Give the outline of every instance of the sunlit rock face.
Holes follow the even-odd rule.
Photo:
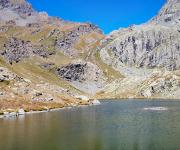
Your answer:
[[[81,90],[88,93],[95,94],[96,91],[104,86],[106,80],[104,74],[100,68],[94,64],[90,62],[86,62],[81,60],[77,60],[79,61],[76,61],[67,65],[59,67],[56,71],[57,75],[61,78],[72,83],[72,85]]]
[[[160,24],[165,25],[177,25],[179,28],[180,22],[180,0],[168,0],[166,4],[164,6],[160,11],[158,15],[151,20],[153,21],[151,22]]]
[[[120,62],[128,66],[152,68],[158,67],[159,68],[165,68],[169,70],[175,70],[180,69],[180,32],[179,28],[180,14],[180,0],[169,0],[161,10],[157,16],[147,23],[142,25],[136,26],[132,26],[126,29],[122,29],[113,32],[109,35],[106,38],[102,43],[101,58],[105,60],[104,58],[108,51],[108,53],[110,58],[116,62]]]
[[[179,33],[180,32],[175,29],[158,25],[154,25],[148,24],[150,25],[135,26],[135,27],[122,30],[116,33],[116,38],[112,40],[112,42],[107,43],[107,44],[101,51],[102,60],[106,52],[110,51],[109,57],[111,57],[111,60],[117,61],[129,66],[143,67],[152,68],[158,67],[160,68],[164,67],[169,70],[175,70],[180,68],[180,38]],[[109,41],[111,37],[111,34],[110,37],[106,37],[106,41]]]
[[[78,26],[79,27],[76,27],[72,30],[68,32],[64,33],[66,32],[61,32],[60,35],[61,33],[61,38],[57,38],[55,44],[56,48],[60,51],[64,53],[64,55],[69,56],[76,56],[77,54],[77,50],[75,48],[75,44],[77,43],[81,36],[92,33],[93,32],[98,32],[96,33],[102,34],[102,31],[96,26],[92,24],[88,23],[87,24],[83,24]]]
[[[24,0],[0,0],[0,5],[2,9],[12,9],[10,10],[14,11],[19,14],[24,15],[30,16],[31,14],[35,12],[30,4]]]
[[[104,80],[103,79],[103,75],[102,71],[98,68],[99,67],[89,62],[82,61],[78,61],[73,63],[72,63],[65,66],[62,66],[57,69],[57,73],[58,75],[66,80],[71,81],[77,81],[82,82],[87,80],[92,81]]]
[[[118,30],[112,32],[108,35],[101,42],[101,48],[99,51],[101,60],[105,63],[118,71],[126,77],[122,80],[118,80],[114,82],[107,85],[103,90],[105,97],[110,95],[116,97],[120,98],[127,97],[135,97],[158,98],[178,98],[180,89],[179,79],[180,75],[179,73],[180,67],[180,0],[168,0],[156,16],[146,23],[139,25],[133,25],[127,28],[122,28]],[[158,70],[160,75],[154,77],[154,73]]]
[[[53,24],[60,25],[60,19],[58,19],[53,17],[49,17],[47,13],[45,12],[37,12],[37,11],[33,9],[32,5],[25,0],[0,0],[0,24],[6,25],[8,23],[13,21],[14,23],[14,25],[21,26],[32,26],[35,24],[42,24],[46,22],[47,23]]]

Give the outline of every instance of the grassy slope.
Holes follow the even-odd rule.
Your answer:
[[[78,51],[78,57],[72,58],[63,55],[62,53],[58,52],[54,55],[50,56],[50,57],[45,59],[40,57],[35,57],[24,60],[16,64],[10,65],[5,62],[3,58],[0,58],[0,66],[4,66],[6,67],[20,76],[29,79],[34,83],[39,83],[39,81],[46,82],[56,85],[74,92],[84,94],[84,93],[75,88],[67,82],[61,79],[56,76],[53,70],[47,70],[40,67],[40,65],[47,63],[55,63],[54,68],[67,64],[77,59],[82,59],[86,61],[89,61],[99,66],[99,68],[103,71],[109,82],[113,81],[115,79],[124,77],[121,74],[102,62],[97,51],[97,48],[99,45],[100,40],[105,36],[99,33],[93,32],[92,33],[83,35],[81,36],[75,45],[75,47]],[[31,41],[32,45],[39,46],[43,45],[47,51],[52,50],[57,50],[54,46],[56,36],[49,36],[49,33],[55,29],[65,32],[69,32],[76,25],[69,25],[62,27],[57,27],[46,25],[42,26],[40,29],[23,27],[9,26],[9,30],[1,34],[0,39],[0,44],[1,50],[4,50],[3,46],[9,38],[14,37],[27,41]],[[55,35],[59,37],[57,38],[61,38],[62,34],[59,35]]]

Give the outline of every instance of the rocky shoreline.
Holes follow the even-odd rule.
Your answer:
[[[58,111],[64,109],[70,109],[79,107],[90,106],[95,105],[99,105],[101,104],[99,100],[91,100],[93,101],[89,101],[87,105],[87,103],[78,105],[68,106],[63,107],[59,108],[49,109],[48,108],[45,110],[39,110],[41,111],[37,110],[31,110],[27,112],[23,109],[19,109],[18,111],[14,111],[10,112],[6,111],[0,114],[0,119],[9,118],[19,118],[17,117],[22,116],[30,114],[43,113],[47,112]]]

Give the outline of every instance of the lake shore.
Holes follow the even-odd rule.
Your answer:
[[[57,111],[62,110],[75,108],[80,107],[90,106],[95,105],[99,105],[100,103],[100,101],[98,100],[89,100],[91,101],[86,101],[82,102],[82,101],[76,104],[66,105],[62,106],[64,105],[56,105],[59,103],[54,104],[52,108],[52,105],[51,107],[45,106],[44,108],[44,106],[33,108],[32,110],[30,109],[28,110],[27,108],[26,110],[22,108],[10,109],[10,108],[3,111],[1,109],[0,115],[0,119],[6,118],[10,118],[15,117],[15,118],[19,116],[31,114],[44,113],[55,111]]]

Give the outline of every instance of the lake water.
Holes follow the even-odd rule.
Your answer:
[[[0,150],[180,150],[180,101],[137,101],[139,100],[132,101],[128,100],[126,101],[104,101],[101,105],[97,106],[85,107],[69,109],[46,113],[34,114],[27,115],[16,119],[0,119]],[[160,110],[159,107],[165,108]]]

